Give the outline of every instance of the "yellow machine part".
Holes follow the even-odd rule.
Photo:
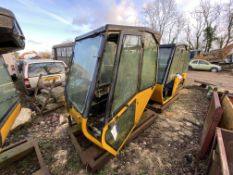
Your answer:
[[[21,109],[21,105],[19,104],[18,103],[14,109],[10,115],[9,113],[9,116],[7,120],[4,124],[0,129],[1,137],[1,141],[2,145],[4,144],[5,140],[9,133],[11,128],[14,123],[14,122],[19,114]]]
[[[101,141],[97,139],[89,133],[89,132],[87,128],[87,118],[84,117],[72,107],[73,108],[69,109],[69,114],[74,118],[77,123],[81,125],[82,131],[86,138],[87,138],[96,145],[107,151],[113,155],[116,156],[122,148],[130,135],[130,134],[137,125],[139,122],[146,106],[151,96],[155,89],[155,86],[154,86],[136,94],[127,104],[128,106],[134,102],[135,102],[136,99],[136,108],[135,117],[134,126],[131,130],[126,138],[118,150],[115,150],[105,141],[106,133],[108,129],[109,125],[111,125],[115,123],[117,119],[121,117],[123,113],[127,110],[127,107],[123,107],[104,127],[102,131],[102,136]]]
[[[166,98],[163,97],[163,93],[164,85],[162,84],[156,84],[155,89],[152,95],[151,100],[155,101],[155,102],[163,105],[170,101],[175,95],[181,84],[182,83],[184,82],[187,76],[187,74],[185,73],[182,74],[182,79],[181,79],[178,77],[176,77],[174,83],[172,91],[172,95],[170,97]]]

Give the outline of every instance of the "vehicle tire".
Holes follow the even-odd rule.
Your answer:
[[[189,70],[193,70],[193,69],[190,65],[188,68]]]
[[[218,72],[218,69],[216,68],[211,68],[210,71],[213,72]]]

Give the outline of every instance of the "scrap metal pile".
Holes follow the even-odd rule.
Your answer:
[[[36,89],[34,93],[34,96],[36,108],[40,114],[42,114],[56,109],[64,105],[65,100],[64,97],[64,86],[61,82],[57,82],[55,78],[54,80],[54,77],[50,77],[50,82],[43,83],[45,82],[42,80],[42,76],[39,76],[39,77]]]
[[[233,153],[232,155],[233,147],[233,107],[233,95],[229,94],[218,93],[217,91],[214,91],[210,102],[208,111],[203,128],[203,133],[202,131],[200,154],[199,153],[200,158],[204,158],[207,155],[208,151],[211,151],[208,167],[207,174],[212,175],[218,174],[229,175],[233,173]]]

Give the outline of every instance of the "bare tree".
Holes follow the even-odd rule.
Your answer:
[[[204,20],[204,28],[205,36],[204,40],[206,41],[205,46],[205,52],[208,52],[212,46],[213,41],[217,39],[215,37],[217,25],[216,22],[220,14],[221,10],[221,6],[218,4],[213,5],[209,0],[201,0],[200,5],[198,9],[196,9],[196,14],[201,14]]]
[[[185,28],[184,30],[185,34],[186,41],[189,46],[190,49],[195,49],[193,42],[194,38],[193,40],[192,31],[192,30],[190,26],[190,24],[188,24]]]
[[[227,2],[225,6],[226,10],[225,10],[226,12],[225,17],[227,26],[226,39],[224,46],[225,47],[231,42],[233,41],[233,0],[229,0],[228,4]]]
[[[168,26],[168,32],[169,30],[168,34],[169,33],[167,41],[169,42],[167,43],[174,43],[178,38],[178,37],[185,27],[186,23],[186,22],[182,15],[177,15],[176,19],[175,17],[173,24],[172,22],[170,26]]]
[[[162,42],[174,42],[176,38],[177,39],[179,32],[183,26],[181,25],[183,22],[181,18],[182,17],[178,12],[176,5],[175,0],[154,0],[147,3],[143,10],[144,18],[144,22],[148,25],[155,30],[160,32]],[[165,33],[169,35],[164,35]]]
[[[195,44],[193,44],[195,47],[195,49],[200,49],[201,45],[200,46],[201,37],[203,33],[205,27],[204,23],[204,19],[202,15],[203,14],[198,11],[199,10],[193,10],[195,11],[191,12],[191,16],[193,20],[193,24],[191,25],[192,27],[192,32],[193,32],[195,36],[194,41]]]

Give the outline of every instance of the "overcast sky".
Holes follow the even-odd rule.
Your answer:
[[[140,24],[140,17],[142,13],[142,8],[148,0],[83,0],[0,0],[0,6],[11,10],[14,12],[26,38],[26,50],[47,51],[51,51],[52,46],[68,40],[73,40],[76,36],[89,31],[107,23],[115,24],[138,25]],[[199,0],[178,0],[176,1],[180,11],[187,13],[191,11],[199,4]],[[217,0],[211,0],[216,2]]]

